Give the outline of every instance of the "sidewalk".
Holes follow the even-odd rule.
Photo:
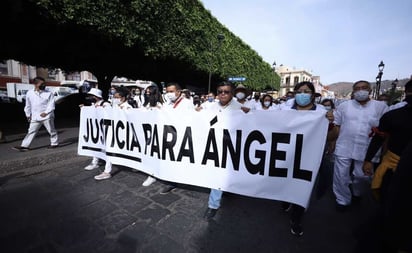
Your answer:
[[[5,137],[9,142],[0,144],[0,225],[0,252],[87,252],[168,252],[283,252],[287,253],[314,252],[353,252],[356,242],[362,235],[356,234],[360,224],[364,223],[370,213],[369,204],[367,199],[359,206],[346,213],[337,213],[334,208],[334,201],[331,191],[319,200],[313,199],[305,215],[303,223],[304,233],[303,237],[298,238],[290,234],[289,215],[281,210],[279,201],[251,198],[228,193],[224,194],[221,208],[213,220],[207,221],[202,217],[207,205],[209,189],[185,185],[166,195],[158,194],[165,185],[158,181],[148,187],[141,186],[147,175],[129,168],[114,166],[114,175],[110,180],[97,181],[92,178],[100,171],[84,171],[84,167],[91,159],[77,155],[77,142],[78,128],[58,128],[61,147],[54,149],[45,149],[49,144],[48,134],[43,131],[34,139],[31,151],[23,152],[13,151],[11,147],[19,145],[25,133]]]
[[[17,171],[40,165],[61,161],[65,159],[69,159],[77,155],[78,129],[77,127],[65,128],[57,128],[59,136],[59,147],[55,149],[46,149],[50,144],[49,135],[43,126],[42,128],[34,139],[30,147],[30,151],[20,152],[12,149],[13,147],[21,145],[21,142],[27,132],[22,132],[5,136],[5,142],[0,144],[0,175],[3,174]]]

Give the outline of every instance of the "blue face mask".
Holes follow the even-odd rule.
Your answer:
[[[296,103],[300,106],[304,106],[308,105],[311,101],[311,94],[303,93],[299,93],[295,95],[295,99]]]
[[[211,102],[215,101],[214,100],[214,98],[212,97],[208,97],[208,101]]]

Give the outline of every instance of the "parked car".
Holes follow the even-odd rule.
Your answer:
[[[8,98],[7,91],[5,90],[0,90],[0,103],[9,103],[11,102],[9,96]]]

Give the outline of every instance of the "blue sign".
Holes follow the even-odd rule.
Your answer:
[[[244,77],[229,77],[228,80],[229,81],[241,82],[246,80],[246,78]]]

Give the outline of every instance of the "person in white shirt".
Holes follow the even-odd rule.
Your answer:
[[[354,83],[353,88],[353,99],[340,104],[334,112],[334,123],[339,134],[337,139],[334,153],[335,157],[333,183],[333,189],[336,199],[336,207],[337,211],[345,211],[350,204],[354,202],[358,202],[363,192],[367,187],[363,187],[371,178],[364,175],[362,168],[363,162],[371,137],[372,129],[378,126],[380,117],[388,110],[388,106],[380,101],[370,100],[371,87],[369,82],[361,80]],[[353,162],[353,173],[349,171]],[[375,158],[375,162],[379,161]]]
[[[259,104],[256,104],[255,100],[247,100],[247,98],[250,94],[251,93],[249,89],[247,89],[244,85],[240,84],[235,88],[234,93],[234,95],[239,103],[243,105],[242,106],[247,112],[251,110],[256,110],[257,107],[260,107],[260,101],[259,99]]]
[[[251,110],[248,108],[244,108],[234,97],[234,86],[232,83],[224,81],[217,85],[217,96],[219,101],[214,103],[209,107],[205,110],[210,110],[214,112],[219,113],[224,111],[235,110],[242,110],[245,112]],[[220,190],[215,189],[211,189],[208,202],[208,207],[203,217],[207,219],[212,219],[215,215],[220,205],[221,200],[223,192]]]
[[[256,108],[260,107],[261,101],[261,96],[260,92],[254,92],[254,94],[253,98],[249,100],[250,103],[255,105],[255,109]]]
[[[163,99],[157,86],[155,85],[149,85],[144,91],[144,102],[142,108],[142,109],[151,110],[160,110],[163,106]],[[149,186],[155,182],[156,182],[156,178],[153,177],[149,175],[146,179],[141,185],[146,187]]]
[[[110,107],[111,105],[110,103],[102,99],[102,91],[99,89],[95,88],[91,88],[89,92],[87,93],[88,97],[86,99],[90,101],[91,102],[91,106],[98,107]],[[84,168],[86,170],[92,170],[96,169],[100,167],[100,165],[104,163],[102,160],[97,157],[93,157],[91,163]],[[81,104],[80,107],[84,106],[85,105]]]
[[[127,88],[121,87],[117,87],[119,88],[116,88],[115,92],[112,98],[112,107],[115,109],[120,109],[125,110],[133,108],[133,106],[128,103],[128,99],[129,91]],[[112,163],[108,161],[106,161],[105,167],[104,171],[100,174],[95,176],[94,179],[97,180],[103,180],[111,178],[112,167]]]
[[[207,100],[203,102],[200,106],[202,109],[206,109],[210,106],[215,102],[215,96],[213,92],[209,92],[211,93],[208,93],[206,99],[207,97]]]
[[[271,95],[266,94],[262,97],[261,102],[261,106],[256,109],[259,110],[269,110],[267,111],[276,110],[280,110],[280,106],[273,103],[273,99]]]
[[[314,85],[310,82],[305,81],[299,83],[295,85],[294,90],[294,103],[288,107],[285,106],[279,109],[284,110],[311,111],[315,111],[319,112],[324,113],[329,122],[333,122],[333,112],[327,112],[322,105],[316,104],[315,101],[316,94]],[[291,227],[290,231],[293,235],[298,236],[302,236],[303,234],[302,223],[305,210],[306,209],[302,206],[283,201],[282,202],[282,207],[285,212],[290,212],[290,223]],[[335,135],[333,131],[329,130],[327,134],[327,137]]]
[[[166,91],[165,98],[166,96],[168,103],[167,102],[166,106],[176,109],[178,108],[181,109],[185,109],[194,110],[194,105],[191,99],[187,97],[186,92],[182,92],[182,89],[180,85],[176,83],[168,83],[166,86]]]
[[[188,110],[192,111],[196,108],[201,108],[199,107],[195,107],[195,106],[192,100],[188,98],[190,95],[190,91],[188,90],[182,90],[180,85],[177,83],[174,82],[166,84],[166,92],[165,96],[166,96],[169,103],[163,108],[168,109],[170,109],[182,111]],[[166,194],[172,191],[179,185],[173,182],[164,182],[168,185],[167,186],[161,190],[160,194]]]
[[[19,151],[28,151],[31,143],[41,127],[44,126],[50,135],[50,146],[47,148],[55,148],[59,146],[58,138],[58,134],[55,128],[54,121],[54,113],[55,107],[54,94],[46,90],[46,85],[45,80],[41,77],[34,77],[34,83],[35,87],[34,90],[29,90],[26,95],[26,100],[24,110],[27,120],[30,124],[28,131],[20,146],[12,148]]]

